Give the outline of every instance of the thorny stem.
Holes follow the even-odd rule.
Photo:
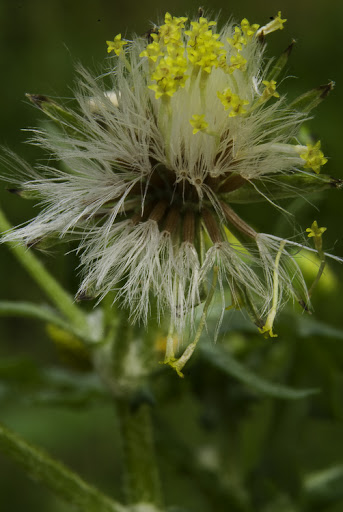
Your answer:
[[[44,291],[62,314],[70,321],[73,326],[84,331],[86,323],[86,317],[80,308],[74,303],[73,299],[52,276],[34,254],[31,250],[15,242],[8,242],[9,248],[21,264],[28,272],[31,276]],[[2,211],[0,209],[0,231],[5,232],[12,228]]]

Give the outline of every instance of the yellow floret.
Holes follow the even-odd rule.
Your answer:
[[[244,37],[242,32],[240,28],[236,26],[235,28],[235,32],[233,36],[233,38],[227,38],[227,42],[233,47],[237,50],[240,51],[242,50],[243,46],[247,44],[247,39]]]
[[[186,17],[173,17],[170,13],[166,13],[165,18],[165,24],[160,26],[158,33],[153,39],[162,43],[167,44],[174,43],[172,44],[182,45],[182,29],[187,19]]]
[[[129,43],[126,42],[128,41],[123,41],[121,38],[121,34],[117,34],[119,35],[116,35],[113,41],[106,41],[106,42],[108,46],[107,50],[109,54],[113,50],[118,57],[122,51],[123,46]]]
[[[229,112],[229,117],[234,117],[241,114],[245,114],[247,111],[244,107],[244,106],[249,104],[249,101],[241,99],[238,95],[234,95],[231,106],[232,106],[232,109],[230,113]]]
[[[317,175],[320,171],[321,166],[326,164],[328,160],[324,156],[323,152],[320,150],[321,144],[319,140],[315,145],[308,144],[306,150],[299,155],[306,162],[303,168],[311,168]]]
[[[190,123],[193,128],[193,134],[195,134],[200,131],[204,131],[208,128],[208,124],[205,120],[205,115],[193,115],[191,120],[189,121]]]
[[[244,71],[246,67],[247,61],[241,54],[236,54],[238,55],[232,55],[230,59],[229,72],[232,73],[236,70]]]
[[[187,22],[188,18],[186,17],[174,17],[169,13],[167,12],[165,15],[165,24],[167,25],[171,25],[175,27],[184,28],[184,24]]]
[[[151,76],[151,79],[156,82],[148,87],[154,91],[156,99],[160,98],[161,96],[166,95],[171,97],[179,88],[184,86],[187,76],[185,73],[187,66],[187,61],[174,47],[168,46],[167,48],[169,55],[165,57],[161,58],[159,62]]]
[[[189,61],[195,66],[198,66],[208,73],[210,73],[213,67],[218,67],[220,58],[225,52],[223,49],[224,45],[218,39],[220,34],[213,34],[210,27],[216,24],[215,22],[209,22],[204,18],[200,18],[198,22],[191,22],[192,30],[184,32],[189,36],[187,53]]]
[[[317,221],[314,221],[311,226],[311,227],[306,229],[306,232],[308,232],[308,237],[313,237],[318,238],[322,237],[322,235],[327,229],[328,228],[324,227],[319,228],[318,225]]]
[[[249,41],[259,28],[259,26],[258,24],[254,24],[250,25],[249,21],[245,18],[241,21],[241,26],[242,30],[248,41]]]
[[[262,92],[261,101],[267,101],[269,98],[274,97],[278,98],[280,97],[279,93],[276,92],[276,83],[275,79],[270,81],[262,81],[262,84],[266,86],[265,87],[264,91]]]
[[[281,11],[279,11],[277,16],[275,16],[273,20],[264,26],[259,29],[256,33],[257,36],[264,36],[268,34],[277,30],[281,30],[284,28],[283,26],[287,19],[281,19]]]
[[[217,91],[217,95],[223,105],[225,110],[231,109],[231,112],[229,113],[229,117],[234,117],[240,114],[246,113],[246,109],[244,109],[244,106],[249,104],[249,101],[241,99],[236,93],[232,93],[231,89],[227,88],[222,92]]]
[[[139,57],[148,57],[151,61],[156,62],[158,58],[158,57],[163,56],[163,53],[160,45],[158,42],[154,41],[154,42],[148,45],[145,50],[140,53]]]
[[[210,27],[216,25],[216,22],[212,21],[208,22],[206,18],[200,17],[198,22],[191,22],[192,29],[184,32],[186,36],[187,34],[190,38],[195,39],[200,35],[210,31],[211,35],[212,33]]]

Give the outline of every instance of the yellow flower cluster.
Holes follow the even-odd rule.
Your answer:
[[[190,63],[194,70],[200,69],[209,74],[213,68],[220,68],[226,73],[232,74],[237,70],[242,72],[246,71],[247,60],[241,52],[251,39],[261,30],[257,24],[251,24],[245,17],[241,22],[240,27],[236,26],[233,37],[227,39],[235,53],[231,56],[228,64],[224,45],[219,39],[220,35],[212,31],[216,21],[209,21],[201,16],[198,21],[192,21],[190,30],[184,30],[187,17],[174,17],[166,12],[164,24],[160,26],[158,32],[150,34],[153,41],[140,53],[140,57],[147,57],[151,66],[150,77],[152,84],[148,87],[155,92],[156,99],[163,97],[172,97],[179,88],[184,86],[188,77],[186,73]],[[276,90],[276,82],[272,80],[271,82],[264,81],[265,88],[259,101],[267,101],[271,96],[280,97]],[[263,28],[265,33],[281,28],[286,20],[281,20],[281,12],[270,23]],[[243,107],[247,102],[236,95],[230,116],[246,112]],[[115,38],[115,49],[111,47],[119,55],[123,44],[120,35]],[[184,36],[189,37],[185,48]]]
[[[318,174],[322,165],[326,164],[328,160],[324,156],[323,152],[320,150],[321,144],[319,140],[315,145],[308,144],[306,150],[300,154],[301,158],[306,161],[304,168],[311,168],[314,172]]]
[[[241,22],[241,27],[235,26],[235,32],[232,38],[227,38],[227,41],[237,53],[236,55],[232,55],[230,59],[230,65],[228,66],[222,61],[222,67],[225,72],[233,73],[236,70],[245,71],[246,67],[247,61],[240,53],[252,38],[260,26],[256,24],[250,25],[249,21],[245,17]]]
[[[211,26],[216,25],[216,22],[212,21],[208,22],[206,18],[200,17],[198,22],[191,22],[192,29],[184,32],[189,36],[188,47],[188,52],[187,52],[189,61],[195,66],[197,66],[208,73],[210,73],[213,67],[219,67],[221,56],[225,54],[223,42],[218,41],[219,35],[212,32]]]
[[[148,87],[155,92],[156,100],[163,96],[171,97],[179,88],[184,86],[187,78],[186,72],[188,64],[184,54],[184,49],[182,37],[182,30],[187,19],[184,17],[173,17],[168,13],[165,14],[165,24],[160,27],[158,33],[151,35],[153,42],[147,46],[145,50],[141,52],[140,57],[147,57],[155,67],[151,74],[151,79],[154,83]]]
[[[229,117],[234,117],[240,114],[246,113],[244,106],[249,104],[249,101],[241,99],[238,95],[234,93],[228,88],[221,93],[218,90],[217,95],[223,105],[225,110],[231,109],[230,114],[229,112]]]
[[[241,51],[243,48],[251,39],[258,29],[260,25],[256,24],[250,25],[249,21],[245,17],[241,22],[241,27],[235,26],[235,32],[233,38],[227,38],[227,40],[231,46],[235,48],[237,51]]]

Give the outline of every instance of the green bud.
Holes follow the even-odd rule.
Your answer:
[[[269,81],[274,80],[276,80],[287,63],[289,57],[296,42],[295,40],[292,40],[292,42],[280,56],[272,67],[267,75],[265,80]]]
[[[254,180],[255,188],[252,184],[248,183],[237,189],[230,192],[222,193],[221,198],[230,203],[250,203],[261,202],[265,200],[264,196],[257,191],[259,190],[265,194],[273,200],[292,198],[296,197],[300,195],[305,195],[322,191],[328,189],[339,189],[343,188],[343,180],[334,178],[327,175],[309,175],[302,173],[296,173],[289,175],[270,176],[267,180]]]
[[[320,86],[305,93],[297,98],[290,104],[290,108],[305,113],[310,112],[314,108],[318,106],[320,102],[324,100],[333,89],[335,85],[335,82],[331,81],[328,84]]]
[[[75,113],[66,110],[54,101],[46,96],[29,94],[27,92],[26,96],[30,101],[40,109],[63,130],[69,135],[79,140],[86,140],[84,133],[84,127],[81,119]]]

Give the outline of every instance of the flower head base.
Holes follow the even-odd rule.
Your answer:
[[[105,296],[109,291],[115,292],[116,301],[129,310],[131,319],[147,321],[153,306],[159,320],[168,317],[171,341],[176,331],[181,337],[187,324],[193,330],[198,305],[209,307],[210,299],[215,292],[220,294],[224,314],[227,299],[226,290],[231,291],[232,303],[244,306],[254,322],[263,331],[273,335],[272,326],[277,313],[289,296],[305,305],[308,301],[308,292],[290,243],[269,235],[259,233],[235,212],[235,203],[246,203],[290,197],[290,190],[304,194],[304,186],[314,187],[306,167],[317,171],[326,161],[318,144],[306,147],[293,145],[305,115],[287,105],[285,99],[276,90],[276,82],[264,68],[264,49],[259,36],[283,27],[281,14],[262,29],[244,19],[238,27],[230,24],[216,33],[216,22],[202,17],[189,23],[185,17],[176,18],[167,13],[163,24],[148,39],[136,38],[127,46],[119,34],[109,45],[109,51],[115,51],[115,69],[106,75],[112,77],[112,93],[83,70],[83,92],[77,96],[78,110],[68,110],[41,96],[38,105],[58,126],[60,130],[36,133],[39,143],[53,152],[64,165],[63,170],[52,169],[50,164],[44,169],[26,170],[20,186],[42,198],[46,207],[31,223],[10,233],[6,238],[27,243],[55,234],[62,236],[68,233],[80,239],[81,264],[84,274],[80,294]],[[318,184],[325,177],[315,177]]]

